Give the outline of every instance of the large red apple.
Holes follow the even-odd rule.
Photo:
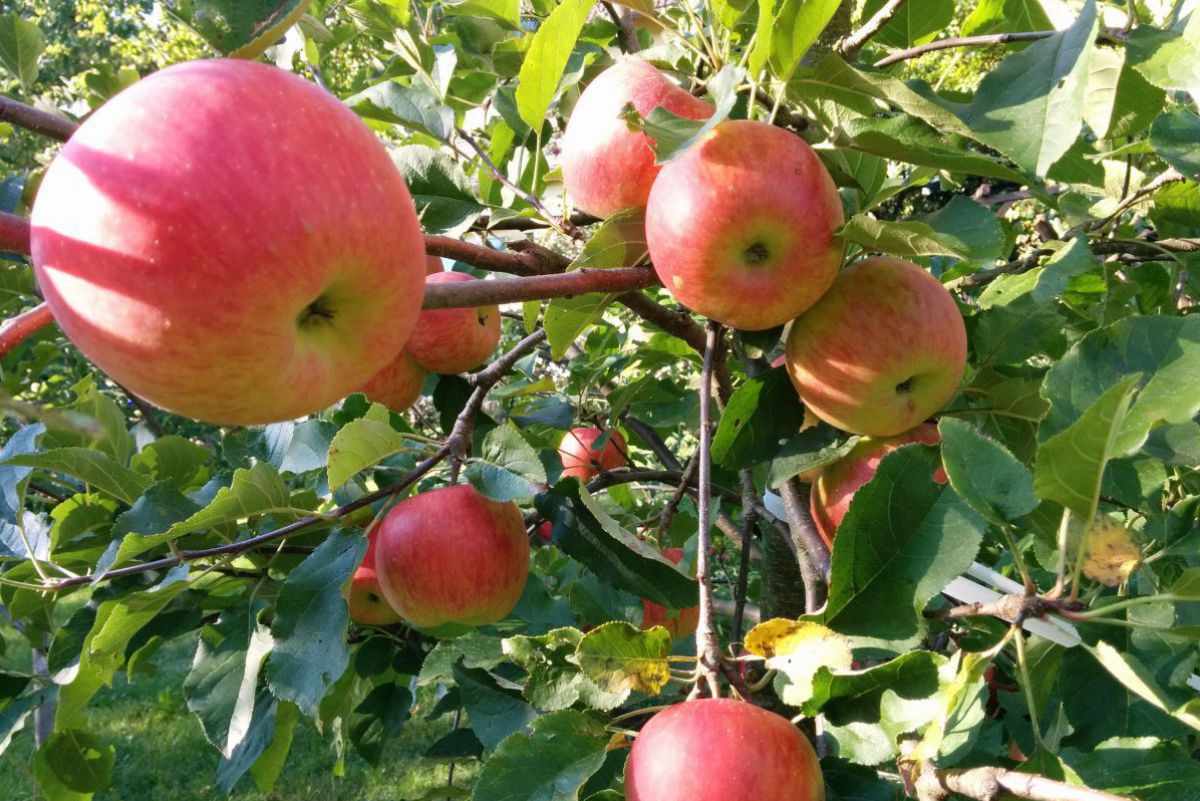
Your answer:
[[[955,301],[936,278],[915,264],[898,258],[878,257],[862,260],[843,271],[825,297],[791,325],[786,350],[788,371],[806,407],[823,420],[848,432],[873,436],[894,436],[918,426],[953,397],[965,369],[967,346],[965,326]]]
[[[843,256],[843,242],[833,234],[844,220],[841,202],[831,177],[813,150],[795,134],[765,122],[724,121],[698,143],[663,168],[650,193],[646,216],[646,235],[651,260],[666,289],[684,306],[737,329],[760,330],[783,324],[810,308],[834,282]]]
[[[368,533],[369,544],[362,561],[351,579],[348,596],[349,616],[354,620],[360,623],[371,625],[389,625],[400,622],[401,617],[388,603],[382,592],[376,570],[376,529],[372,528]]]
[[[56,321],[74,344],[117,382],[148,401],[182,415],[220,424],[259,424],[301,417],[326,407],[363,384],[405,346],[422,303],[425,262],[423,239],[410,193],[382,144],[344,103],[293,74],[258,63],[219,59],[184,63],[150,75],[114,97],[81,125],[47,170],[32,210],[32,257],[37,278]]]
[[[582,483],[586,483],[598,475],[601,470],[610,470],[625,466],[627,462],[627,443],[618,430],[610,429],[611,433],[602,449],[595,446],[595,441],[608,432],[596,427],[580,427],[569,430],[564,436],[558,450],[563,466],[562,477],[575,477]]]
[[[631,129],[621,115],[629,103],[644,117],[659,106],[679,116],[691,119],[705,119],[713,114],[713,107],[679,87],[647,62],[629,58],[620,61],[596,77],[582,93],[571,114],[563,134],[561,167],[566,194],[578,209],[599,217],[608,217],[625,210],[644,207],[660,167],[656,165],[650,137]]]
[[[821,469],[812,485],[810,497],[810,511],[815,526],[827,545],[832,545],[835,533],[846,513],[857,490],[870,481],[884,456],[903,445],[911,443],[935,444],[941,440],[936,425],[926,423],[898,436],[880,439],[864,438],[842,459]],[[939,466],[934,473],[935,482],[946,483],[945,471]]]
[[[696,632],[699,615],[699,606],[694,606],[678,610],[673,610],[651,601],[642,598],[643,614],[641,628],[647,630],[656,626],[662,626],[667,629],[673,639],[678,639],[690,636]],[[680,548],[664,548],[661,554],[677,566],[682,560],[685,552]]]
[[[785,718],[747,702],[730,699],[701,699],[678,704],[656,714],[635,738],[625,769],[625,801],[825,801],[824,781],[817,756],[805,736]]]
[[[513,609],[523,592],[530,563],[529,545],[522,516],[515,504],[490,501],[469,485],[457,485],[424,492],[400,502],[381,522],[377,537],[376,566],[383,595],[408,623],[436,635],[454,634],[503,619]]]
[[[411,355],[408,351],[404,350],[363,385],[359,390],[372,402],[380,403],[394,411],[401,412],[412,406],[422,395],[426,377],[426,371]]]
[[[449,308],[422,311],[407,348],[417,362],[430,371],[443,374],[456,374],[478,367],[492,355],[501,336],[501,320],[498,306],[491,305],[474,308]],[[478,280],[464,273],[441,272],[426,276],[426,284],[435,284],[472,281]]]

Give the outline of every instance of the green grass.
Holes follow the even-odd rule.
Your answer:
[[[445,784],[447,765],[419,758],[422,751],[452,728],[448,716],[432,722],[418,717],[407,721],[399,738],[389,741],[380,765],[374,768],[349,750],[343,778],[333,777],[336,756],[330,741],[321,737],[307,719],[298,724],[292,748],[276,788],[266,794],[258,792],[247,774],[229,797],[216,787],[217,752],[207,742],[195,717],[187,709],[181,687],[194,651],[194,640],[182,639],[166,646],[155,656],[156,676],[138,675],[129,683],[121,673],[112,688],[103,690],[90,704],[86,730],[115,747],[117,756],[111,787],[95,796],[96,801],[145,801],[231,798],[235,801],[399,801],[418,797]],[[7,801],[34,801],[41,798],[29,770],[34,750],[29,722],[0,760],[0,799]],[[455,783],[462,787],[475,773],[475,765],[459,766]],[[21,649],[15,638],[9,637],[5,663],[14,664]]]

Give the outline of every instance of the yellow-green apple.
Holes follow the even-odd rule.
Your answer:
[[[442,259],[440,257],[432,255],[427,255],[426,260],[426,273],[430,275],[443,272],[444,268]]]
[[[407,344],[407,350],[420,365],[433,372],[443,374],[457,374],[474,368],[484,363],[494,351],[501,335],[501,320],[498,306],[491,305],[474,308],[452,308],[425,310],[420,313],[416,328]],[[478,280],[461,272],[441,272],[426,276],[426,285]]]
[[[351,579],[348,595],[349,614],[352,619],[360,623],[371,625],[389,625],[400,622],[401,617],[390,605],[382,593],[375,566],[376,550],[376,528],[372,528],[368,533],[368,546],[362,561]]]
[[[610,470],[625,466],[627,462],[627,444],[620,432],[615,429],[607,431],[594,427],[580,427],[569,430],[564,436],[558,450],[563,466],[562,477],[575,477],[582,483],[586,483],[598,475],[601,470]],[[602,448],[595,446],[595,442],[604,435],[612,432]]]
[[[677,639],[690,636],[695,633],[699,615],[699,606],[693,606],[678,610],[669,609],[662,605],[642,598],[643,614],[641,629],[649,629],[659,625],[667,629],[673,639]],[[680,564],[684,555],[683,548],[663,548],[662,555],[676,565]]]
[[[682,155],[663,168],[650,193],[646,216],[646,235],[651,262],[667,290],[684,306],[734,328],[758,331],[783,324],[810,308],[832,285],[843,257],[843,242],[833,234],[844,222],[842,206],[833,180],[814,151],[795,134],[764,122],[740,120],[723,122]]]
[[[816,754],[804,735],[788,719],[748,702],[724,698],[708,698],[676,704],[652,717],[635,739],[625,767],[625,801],[825,801],[824,779]]]
[[[529,545],[521,512],[512,502],[495,502],[481,495],[471,485],[456,485],[420,493],[397,504],[382,521],[377,534],[376,567],[382,592],[392,607],[409,623],[434,635],[451,635],[501,620],[514,608],[524,589],[530,562]]]
[[[322,409],[360,386],[401,351],[414,327],[423,297],[424,245],[412,198],[383,145],[344,103],[294,74],[258,63],[217,59],[184,63],[153,74],[119,93],[84,122],[48,168],[32,209],[32,258],[38,281],[56,321],[78,348],[116,381],[157,406],[197,419],[222,424],[257,424],[296,418]]]
[[[965,326],[955,301],[936,278],[912,262],[889,257],[863,259],[841,273],[833,287],[814,307],[793,322],[787,338],[786,352],[788,372],[806,407],[823,420],[846,431],[871,436],[893,436],[915,428],[954,396],[966,365],[967,341]]]
[[[936,425],[926,423],[897,436],[885,438],[862,438],[848,454],[836,462],[820,469],[812,486],[810,497],[810,511],[815,526],[827,545],[832,545],[836,531],[847,511],[854,494],[873,477],[882,458],[900,446],[912,443],[935,444],[941,440]],[[946,483],[945,471],[940,466],[935,469],[933,476],[938,483]]]
[[[363,385],[360,390],[369,401],[380,403],[396,412],[401,412],[409,408],[421,397],[426,379],[426,370],[412,356],[407,350],[403,350],[390,362]]]
[[[562,140],[561,170],[567,195],[578,209],[599,217],[608,217],[625,210],[644,207],[660,167],[656,165],[651,139],[642,132],[631,130],[621,114],[630,103],[643,118],[656,108],[661,107],[679,116],[691,119],[705,119],[714,113],[713,107],[678,86],[648,62],[626,57],[596,77],[582,93],[569,117]]]

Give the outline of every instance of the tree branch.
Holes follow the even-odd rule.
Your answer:
[[[53,322],[49,307],[43,302],[0,323],[0,359],[37,331]]]
[[[757,522],[756,506],[758,499],[757,489],[754,484],[752,470],[741,470],[743,522],[743,539],[739,555],[739,568],[734,593],[734,601],[733,620],[730,635],[730,643],[740,643],[742,638],[742,628],[748,590],[748,581],[754,532]]]
[[[883,68],[902,61],[918,57],[930,52],[951,48],[1035,41],[1053,36],[1058,31],[1035,31],[1033,32],[1007,33],[949,38],[938,40],[903,50],[897,51],[875,62],[873,66],[877,68]]]
[[[1021,799],[1025,801],[1129,801],[1125,798],[1107,792],[1060,782],[1039,775],[1020,773],[999,767],[983,767],[955,770],[938,770],[930,763],[924,763],[913,785],[919,801],[948,801],[951,797],[961,796],[978,801],[1001,801],[1005,799]]]
[[[846,59],[852,59],[867,42],[881,31],[900,9],[906,0],[888,0],[873,16],[864,23],[860,29],[846,36],[835,45],[835,49]]]
[[[43,111],[34,107],[0,95],[0,120],[48,137],[61,141],[66,141],[78,127],[77,123],[63,117]]]
[[[602,5],[618,29],[618,43],[621,50],[628,55],[638,52],[641,48],[633,21],[633,10],[623,6],[619,11],[607,0],[603,0]]]
[[[781,485],[780,491],[794,548],[805,583],[806,612],[815,612],[825,601],[830,572],[830,552],[808,518],[805,508],[805,500],[800,491],[799,482],[794,478]]]
[[[423,309],[467,307],[564,297],[597,292],[619,293],[659,285],[659,279],[653,270],[639,267],[630,268],[586,269],[551,275],[535,275],[505,280],[480,281],[427,285]]]
[[[698,622],[695,636],[700,675],[690,696],[698,697],[706,685],[709,697],[716,698],[720,695],[721,652],[713,622],[713,597],[710,562],[712,547],[711,518],[711,443],[714,427],[712,408],[713,373],[718,350],[722,345],[722,330],[719,323],[708,321],[706,341],[700,386],[700,411],[699,456],[697,576],[700,588]]]

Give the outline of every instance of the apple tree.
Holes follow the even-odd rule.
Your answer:
[[[326,737],[339,775],[383,762],[411,716],[453,719],[424,757],[449,767],[424,797],[556,801],[1091,800],[1193,798],[1200,773],[1200,324],[1190,323],[1200,295],[1200,10],[1190,3],[1005,0],[711,0],[702,3],[518,0],[170,0],[78,6],[93,34],[81,37],[55,3],[22,2],[0,15],[3,153],[0,294],[0,752],[28,737],[36,787],[48,800],[108,797],[121,747],[90,728],[90,711],[114,683],[137,682],[171,641],[195,649],[182,694],[218,758],[216,787],[287,791],[288,753],[299,726]]]

